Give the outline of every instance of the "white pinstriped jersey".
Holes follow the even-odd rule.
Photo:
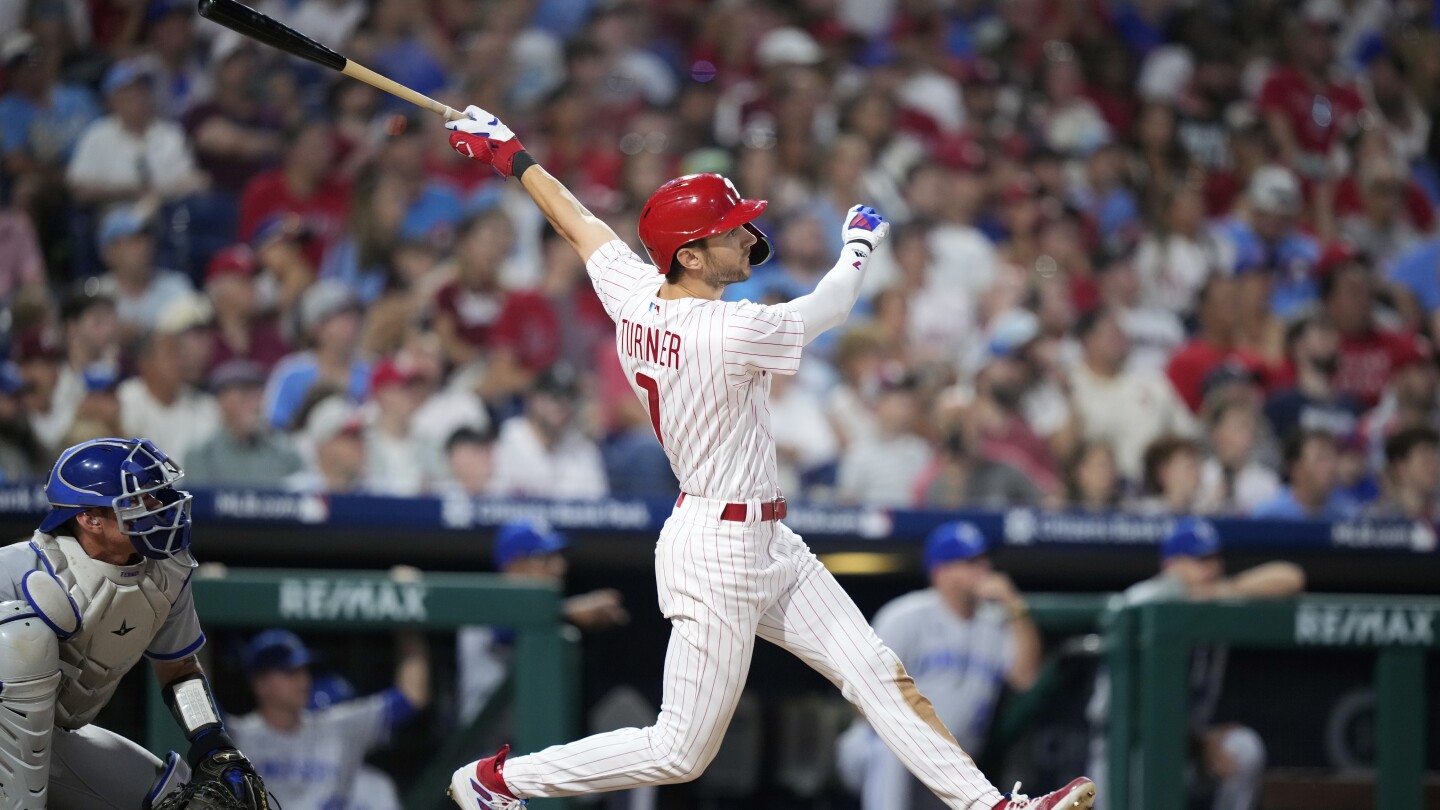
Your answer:
[[[590,258],[586,266],[599,298],[617,327],[617,351],[628,382],[647,410],[683,493],[723,501],[769,500],[779,496],[776,456],[768,409],[769,373],[794,374],[799,366],[804,340],[804,322],[790,305],[765,306],[747,302],[712,301],[693,298],[664,300],[656,296],[664,281],[655,268],[617,239],[601,247]]]

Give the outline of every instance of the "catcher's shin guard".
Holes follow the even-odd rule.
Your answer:
[[[172,793],[179,792],[190,779],[191,773],[189,766],[178,753],[172,751],[167,754],[163,766],[145,800],[142,810],[153,810],[164,803]]]
[[[38,617],[28,601],[0,601],[0,810],[43,810],[47,807],[51,746],[57,695],[61,678],[59,667],[59,644],[54,630]]]

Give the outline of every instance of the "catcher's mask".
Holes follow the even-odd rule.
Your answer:
[[[183,477],[183,471],[149,439],[101,438],[76,445],[64,451],[52,469],[45,490],[51,509],[42,521],[39,530],[50,534],[89,508],[112,508],[122,531],[140,554],[153,559],[164,559],[184,551],[190,544],[191,495],[174,487]]]

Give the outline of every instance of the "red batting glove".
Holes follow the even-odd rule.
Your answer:
[[[446,128],[453,130],[449,140],[453,148],[462,155],[492,166],[502,177],[507,179],[513,175],[514,158],[524,147],[514,133],[495,116],[473,105],[464,110],[466,117],[446,123]]]

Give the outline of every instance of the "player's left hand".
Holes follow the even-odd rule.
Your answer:
[[[847,213],[842,235],[843,242],[848,246],[855,244],[863,246],[866,257],[882,243],[888,235],[890,225],[879,212],[869,206],[855,205]]]
[[[269,797],[263,782],[251,763],[241,752],[233,748],[220,748],[211,752],[194,766],[191,782],[197,784],[209,781],[221,784],[240,802],[250,810],[270,810]]]
[[[477,106],[471,105],[464,110],[465,118],[450,121],[444,126],[452,132],[449,140],[453,148],[462,155],[491,166],[504,178],[512,177],[514,155],[525,148],[511,129],[505,125],[494,115]]]

